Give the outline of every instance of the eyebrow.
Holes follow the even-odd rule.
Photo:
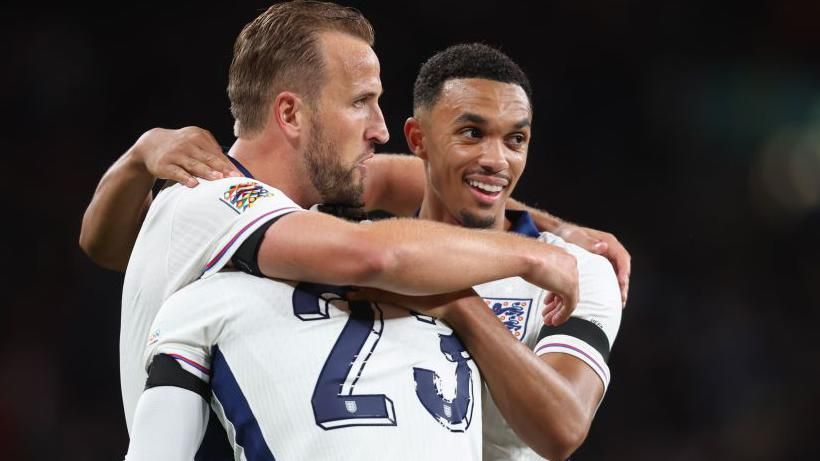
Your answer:
[[[369,90],[362,90],[362,91],[355,93],[355,99],[368,98],[380,97],[381,95],[380,93],[375,91]]]
[[[480,115],[474,113],[466,112],[458,116],[455,120],[456,124],[469,123],[480,125],[484,125],[488,124],[488,120]]]
[[[455,119],[456,124],[470,123],[478,125],[486,125],[490,122],[488,119],[480,115],[473,113],[465,112]],[[528,119],[523,119],[514,124],[513,129],[518,130],[523,129],[531,126],[531,121]]]
[[[527,119],[522,119],[522,120],[518,122],[514,125],[514,129],[518,130],[532,126],[531,125],[531,120]]]

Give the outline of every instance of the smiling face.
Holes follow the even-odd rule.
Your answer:
[[[378,101],[382,91],[379,61],[371,47],[361,39],[339,32],[322,32],[318,38],[323,54],[325,80],[311,114],[311,131],[306,145],[304,158],[311,181],[325,203],[340,203],[361,206],[363,188],[363,182],[366,172],[365,161],[373,156],[375,145],[387,142],[389,136]]]
[[[427,184],[421,217],[470,227],[502,229],[504,223],[505,204],[525,167],[531,127],[531,105],[525,92],[519,85],[476,78],[446,80],[434,105],[418,113],[416,118],[409,119],[404,129],[411,149],[426,162]]]

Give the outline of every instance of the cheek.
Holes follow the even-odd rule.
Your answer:
[[[447,148],[445,156],[448,170],[460,176],[474,163],[476,158],[480,157],[481,153],[481,147],[478,145],[467,145],[453,144]]]
[[[508,162],[510,166],[510,170],[514,177],[514,180],[517,182],[524,170],[526,165],[526,155],[514,154],[508,158]]]

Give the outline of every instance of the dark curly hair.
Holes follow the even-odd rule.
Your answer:
[[[525,92],[528,98],[532,104],[532,91],[530,83],[525,73],[513,60],[499,50],[481,43],[470,43],[451,46],[435,54],[422,65],[414,84],[413,101],[414,110],[431,108],[438,99],[441,89],[445,82],[452,79],[471,78],[478,78],[519,85]]]

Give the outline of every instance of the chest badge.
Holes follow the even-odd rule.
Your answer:
[[[529,318],[530,309],[532,305],[532,299],[506,298],[483,298],[487,305],[507,328],[516,339],[522,342],[526,333],[526,329]]]

